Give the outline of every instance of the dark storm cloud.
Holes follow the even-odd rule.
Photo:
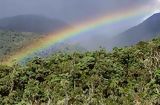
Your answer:
[[[155,0],[0,0],[0,18],[10,16],[22,14],[41,14],[50,17],[54,17],[62,19],[68,21],[75,21],[79,19],[84,20],[82,19],[89,17],[87,18],[104,14],[124,8],[125,8],[132,5],[138,5],[136,6],[146,5],[150,2],[157,1]]]

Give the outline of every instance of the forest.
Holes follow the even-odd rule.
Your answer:
[[[129,47],[119,48],[115,47],[112,51],[107,51],[106,49],[100,48],[100,50],[94,51],[79,52],[77,51],[71,53],[59,52],[55,53],[50,56],[46,58],[40,58],[36,57],[24,65],[22,65],[15,63],[11,66],[4,65],[0,64],[0,104],[3,105],[160,105],[160,38],[156,38],[148,42],[142,41],[134,45]]]
[[[20,32],[5,30],[0,30],[0,62],[1,62],[6,59],[9,55],[13,55],[14,52],[23,48],[30,43],[37,40],[43,36],[40,34],[35,33],[31,32]]]

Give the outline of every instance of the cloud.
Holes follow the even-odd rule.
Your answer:
[[[139,6],[143,5],[147,5],[152,1],[150,0],[0,0],[0,11],[1,17],[23,14],[39,14],[46,15],[46,16],[59,18],[67,21],[71,21],[84,20],[84,19],[94,17],[105,14],[110,13],[117,10],[129,7],[129,6],[134,5]],[[153,1],[155,1],[156,0],[151,0]]]
[[[157,1],[153,4],[155,5],[154,8],[155,13],[156,12],[160,12],[160,0],[155,0]]]
[[[148,3],[150,4],[146,5],[146,10],[148,10],[149,11],[147,15],[143,17],[142,21],[146,20],[148,18],[154,14],[156,13],[160,13],[160,0],[154,0],[150,2]]]

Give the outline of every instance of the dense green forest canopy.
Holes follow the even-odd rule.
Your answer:
[[[15,63],[13,66],[1,65],[0,68],[0,104],[4,105],[26,105],[30,104],[35,105],[159,105],[160,103],[160,39],[158,38],[151,41],[147,42],[142,41],[135,45],[130,47],[118,48],[114,48],[112,52],[109,52],[104,49],[101,49],[97,51],[85,52],[81,53],[77,51],[73,53],[56,53],[51,56],[47,58],[36,58],[26,64],[26,66],[22,66]]]

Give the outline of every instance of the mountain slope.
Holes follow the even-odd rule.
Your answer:
[[[116,42],[116,45],[129,45],[134,44],[139,41],[143,40],[147,40],[157,36],[160,32],[160,13],[156,13],[158,14],[155,14],[150,17],[140,24],[132,28],[131,28],[117,36],[117,37],[114,38],[114,42]]]
[[[63,28],[69,26],[68,24],[62,21],[55,19],[51,19],[43,16],[35,15],[20,15],[12,17],[11,17],[0,19],[0,29],[5,30],[12,30],[20,32],[31,32],[46,33],[50,32],[55,31],[58,29]]]
[[[23,48],[26,45],[39,38],[40,38],[41,35],[39,34],[34,33],[30,32],[22,32],[8,31],[4,31],[0,30],[0,60],[5,59],[5,57],[18,50],[19,49]]]
[[[6,57],[9,57],[15,53],[15,52],[25,48],[28,44],[33,43],[39,39],[44,37],[44,34],[39,34],[31,32],[20,32],[10,31],[6,31],[0,30],[0,61],[2,61],[6,59]],[[66,42],[65,42],[63,43],[62,43],[54,45],[54,48],[48,52],[47,50],[48,56],[51,53],[60,51],[62,52],[66,52],[81,51],[85,51],[85,49],[78,44],[70,44]],[[36,56],[43,56],[43,52],[42,54]]]

